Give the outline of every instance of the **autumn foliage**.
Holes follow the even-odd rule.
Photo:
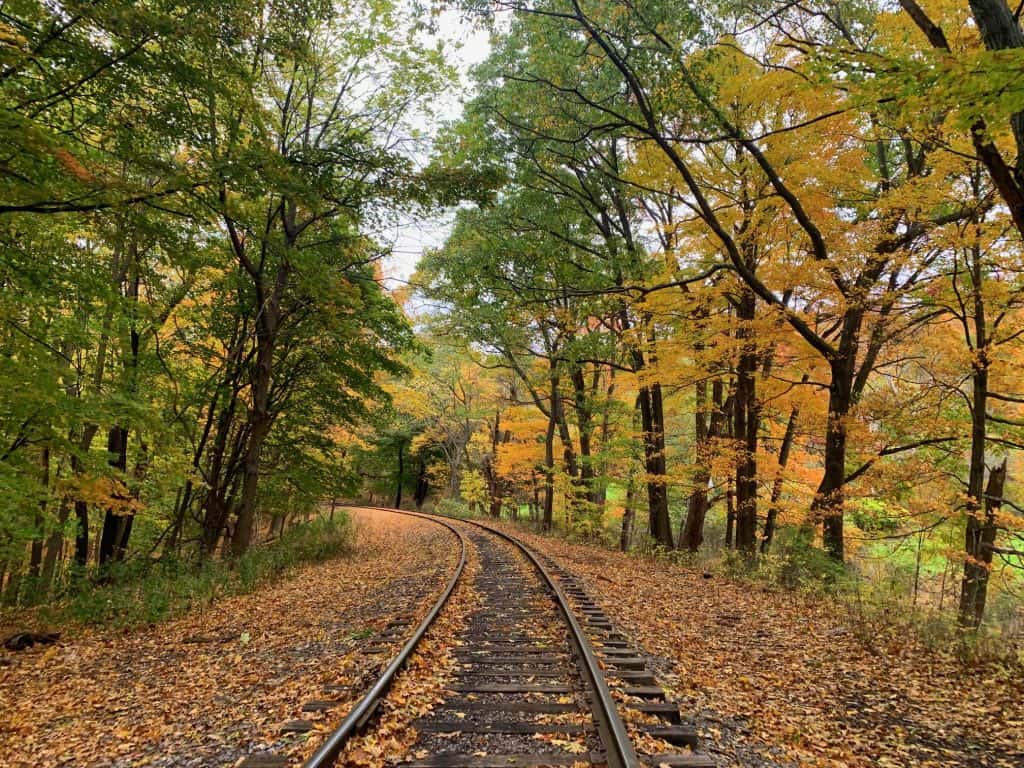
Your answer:
[[[1023,51],[1018,22],[988,18],[997,3],[735,4],[700,13],[665,3],[503,3],[491,56],[475,70],[476,92],[463,117],[446,128],[435,164],[448,168],[492,168],[503,182],[459,211],[444,246],[425,255],[413,280],[430,308],[420,319],[445,360],[424,369],[450,381],[441,402],[417,417],[443,420],[419,432],[420,455],[448,478],[446,496],[460,498],[458,479],[479,473],[489,498],[468,500],[492,513],[526,517],[629,547],[736,549],[749,566],[773,556],[816,562],[816,551],[874,577],[887,570],[932,606],[957,607],[962,624],[976,626],[984,615],[990,574],[997,574],[1000,621],[1018,612],[1023,520],[1016,501],[1023,393],[1020,389],[1022,230],[1016,217],[1023,98],[1018,77]]]

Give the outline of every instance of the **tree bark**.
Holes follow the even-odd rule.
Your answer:
[[[765,522],[764,533],[761,544],[762,555],[768,551],[775,533],[779,509],[778,504],[781,497],[783,485],[783,473],[787,464],[792,444],[794,440],[796,424],[799,417],[799,407],[794,406],[791,410],[779,452],[778,459],[778,467],[771,494],[770,503]],[[804,381],[808,378],[805,374]]]
[[[970,6],[985,46],[989,50],[999,50],[1024,48],[1024,32],[1009,6],[1007,0],[969,0]],[[1012,132],[1016,143],[1017,155],[1014,172],[1018,186],[1024,183],[1024,112],[1018,112],[1011,115],[1010,122]]]
[[[235,404],[233,400],[218,416],[218,426],[210,453],[206,480],[208,485],[203,504],[203,518],[201,544],[202,552],[208,556],[214,553],[228,519],[229,506],[226,501],[227,489],[230,479],[224,463],[235,410]]]
[[[124,296],[130,303],[131,321],[128,331],[128,338],[122,348],[125,371],[125,389],[132,397],[138,393],[138,368],[141,340],[135,319],[140,296],[141,280],[140,252],[137,240],[133,236],[128,245],[126,260],[128,278]],[[98,555],[99,564],[103,565],[113,560],[123,560],[132,526],[133,513],[127,507],[114,514],[109,508],[105,515]],[[123,483],[127,484],[127,459],[129,427],[126,423],[111,427],[108,436],[108,450],[115,455],[116,463],[110,464],[120,472]]]
[[[854,373],[852,356],[854,347],[847,345],[849,356],[842,354],[830,361],[831,376],[824,453],[824,472],[811,507],[812,519],[820,519],[823,527],[823,542],[826,550],[831,557],[841,563],[844,559],[844,496],[846,476],[847,422],[853,402],[852,386]]]
[[[568,477],[571,488],[565,509],[566,521],[567,526],[571,517],[579,511],[586,494],[581,484],[581,468],[572,437],[566,412],[565,403],[560,390],[560,378],[556,372],[556,362],[552,359],[551,388],[551,410],[556,423],[560,440],[563,450],[563,466]]]
[[[42,574],[45,515],[49,495],[50,471],[50,449],[48,445],[43,445],[40,455],[40,481],[42,488],[42,497],[35,517],[36,531],[31,543],[29,567],[29,575],[37,579]]]
[[[76,499],[74,503],[74,507],[76,519],[76,531],[74,559],[77,566],[83,568],[87,565],[89,553],[89,514],[88,505],[84,500]]]
[[[228,507],[226,500],[231,471],[231,462],[225,462],[227,448],[239,403],[244,353],[243,347],[247,323],[241,315],[235,315],[231,339],[227,346],[224,376],[209,397],[201,437],[193,453],[192,468],[198,473],[205,462],[206,470],[201,473],[207,487],[201,502],[202,515],[200,547],[203,554],[208,556],[214,553],[227,521]],[[182,520],[197,495],[192,480],[187,479],[178,513]]]
[[[615,376],[615,367],[610,367],[608,381],[602,411],[602,416],[600,444],[602,448],[602,457],[600,461],[600,473],[601,477],[596,486],[594,496],[594,502],[597,507],[599,515],[603,518],[607,500],[608,478],[606,446],[610,443],[612,430],[611,417],[611,407],[616,387]]]
[[[758,368],[757,346],[751,326],[756,314],[756,300],[752,291],[745,287],[741,290],[737,308],[737,338],[740,342],[740,353],[737,368],[734,409],[734,437],[737,445],[736,472],[735,540],[737,548],[749,556],[753,555],[756,549],[757,527],[757,473],[756,460],[758,429],[760,419],[756,388],[756,376]]]
[[[1006,461],[999,467],[990,470],[988,488],[984,489],[986,468],[985,455],[987,435],[989,385],[989,329],[982,284],[984,274],[980,247],[976,243],[971,252],[973,258],[970,267],[973,323],[974,327],[974,352],[972,364],[971,436],[967,510],[965,533],[965,557],[959,608],[959,621],[962,626],[973,628],[980,626],[984,613],[987,596],[987,588],[996,534],[994,515],[1000,504],[1006,477]]]
[[[648,529],[651,536],[659,545],[671,549],[674,543],[672,535],[668,506],[667,487],[665,481],[666,468],[664,450],[664,421],[661,389],[658,383],[641,386],[637,401],[640,409],[645,468],[649,518]]]
[[[499,446],[509,440],[510,436],[508,432],[502,432],[501,428],[500,411],[496,410],[491,432],[491,454],[485,459],[484,470],[488,484],[489,502],[489,513],[492,518],[500,518],[506,487],[498,471],[498,460]]]
[[[108,507],[105,512],[97,558],[98,565],[104,566],[116,558],[122,527],[121,519],[125,513],[124,509],[118,510],[112,507]],[[111,467],[120,473],[123,479],[127,469],[128,430],[120,426],[112,426],[108,432],[107,449],[110,455],[108,462]],[[120,492],[117,493],[116,500],[122,500]]]
[[[400,510],[402,501],[404,478],[404,460],[405,440],[399,440],[397,454],[397,475],[395,496],[394,507]]]
[[[726,499],[726,522],[725,545],[727,549],[732,549],[734,545],[734,534],[736,513],[735,508],[735,500],[734,479],[730,476],[727,480]]]
[[[238,557],[249,548],[253,535],[261,458],[264,444],[273,424],[273,415],[270,411],[270,396],[273,378],[273,362],[280,322],[281,300],[290,275],[290,265],[285,259],[278,266],[272,288],[267,296],[261,289],[257,294],[265,299],[261,303],[256,329],[257,345],[256,363],[252,381],[252,404],[250,414],[249,438],[245,454],[241,498],[239,503],[237,520],[231,543],[232,556]]]
[[[968,516],[965,538],[966,556],[959,611],[961,625],[973,628],[980,626],[984,614],[987,597],[987,589],[997,529],[995,517],[1001,504],[1007,472],[1007,463],[1005,458],[1001,464],[990,469],[988,482],[985,491],[984,512],[978,515],[978,510]]]
[[[1010,127],[1015,141],[1017,156],[1014,164],[1007,163],[988,133],[988,127],[983,119],[979,119],[971,126],[970,133],[978,158],[987,171],[995,187],[1009,210],[1013,221],[1019,233],[1024,237],[1024,112],[1017,112],[1010,116]],[[1024,47],[1024,32],[1006,0],[969,0],[969,5],[985,46],[989,51]],[[947,38],[941,28],[931,20],[915,0],[900,0],[900,4],[936,49],[951,52]]]
[[[594,464],[592,455],[593,415],[590,394],[587,390],[583,369],[577,365],[573,365],[571,379],[573,387],[575,409],[577,416],[577,424],[579,436],[579,471],[583,494],[589,504],[596,504],[596,490]]]
[[[554,490],[554,474],[555,470],[554,459],[554,437],[556,428],[554,407],[552,407],[549,414],[548,423],[545,435],[544,492],[541,524],[544,531],[548,531],[552,528],[553,522]]]
[[[429,481],[427,475],[425,462],[421,458],[419,466],[416,489],[414,495],[415,508],[420,509],[423,503],[426,499],[429,491]]]
[[[631,543],[632,531],[635,515],[635,475],[631,472],[627,484],[626,501],[622,519],[619,545],[621,551],[625,552],[629,550]]]
[[[679,537],[679,547],[695,553],[703,542],[703,531],[708,508],[708,484],[710,480],[710,471],[708,465],[710,451],[708,421],[706,410],[708,397],[706,380],[700,380],[695,384],[696,396],[694,419],[695,435],[695,449],[697,469],[694,475],[694,486],[689,498],[687,512]]]
[[[540,501],[540,493],[536,470],[532,468],[531,473],[532,495],[530,505],[530,518],[532,522],[538,521],[541,506]]]
[[[65,498],[60,501],[57,519],[57,525],[47,538],[46,547],[43,563],[42,573],[44,580],[51,585],[58,576],[58,563],[60,562],[64,546],[63,530],[69,516],[71,508],[70,500]]]

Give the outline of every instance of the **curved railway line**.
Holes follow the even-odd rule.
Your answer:
[[[506,532],[476,521],[459,521],[387,508],[365,508],[426,518],[447,528],[459,539],[459,562],[438,599],[363,697],[304,764],[304,768],[325,768],[344,765],[343,748],[352,735],[368,728],[396,678],[465,575],[470,548],[480,563],[471,585],[478,603],[469,613],[463,629],[452,640],[457,669],[443,696],[443,701],[411,724],[419,735],[410,761],[396,755],[392,764],[406,768],[494,768],[589,765],[613,768],[713,768],[715,763],[699,751],[695,729],[682,723],[678,704],[669,702],[648,668],[646,660],[613,625],[574,577]],[[408,622],[396,622],[382,641],[391,642],[408,630]],[[265,755],[243,763],[243,768],[273,765]],[[368,650],[381,652],[385,644]]]

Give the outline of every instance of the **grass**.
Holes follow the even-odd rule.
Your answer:
[[[985,623],[978,631],[965,631],[956,623],[955,594],[949,594],[943,610],[925,602],[925,588],[934,584],[948,566],[946,549],[935,544],[919,553],[916,548],[900,547],[890,542],[867,547],[852,564],[839,565],[808,540],[805,533],[793,525],[780,527],[770,553],[758,556],[755,566],[735,551],[723,547],[725,521],[710,515],[705,526],[705,545],[697,554],[658,546],[644,532],[645,519],[639,515],[634,524],[632,556],[673,562],[695,570],[709,572],[783,591],[794,591],[832,604],[835,611],[843,615],[852,632],[868,647],[881,638],[915,638],[926,650],[956,654],[965,664],[996,662],[1018,670],[1024,662],[1024,613],[1015,592],[991,587]],[[553,528],[546,534],[584,545],[617,549],[621,520],[607,515],[602,529],[585,534],[573,528],[566,529],[561,515],[556,514]],[[466,505],[452,500],[440,500],[433,511],[453,517],[474,517]],[[528,517],[528,506],[521,505],[517,525],[536,533],[543,533]],[[952,576],[944,582],[947,593],[956,593],[958,569],[954,567]],[[922,593],[917,597],[915,572],[921,576]],[[609,500],[621,489],[609,487]]]
[[[266,545],[255,547],[235,560],[210,560],[198,562],[174,558],[130,561],[107,573],[102,583],[94,577],[82,578],[70,586],[58,601],[40,608],[40,618],[49,624],[62,625],[74,624],[126,628],[148,625],[179,616],[208,605],[223,597],[250,593],[267,583],[279,579],[300,564],[320,562],[347,550],[351,544],[353,531],[350,519],[337,514],[334,521],[321,519],[291,528],[280,538]]]
[[[467,503],[453,499],[444,498],[439,500],[433,505],[432,512],[438,515],[460,519],[470,519],[476,517],[484,517],[482,513],[478,514],[473,512]]]
[[[862,561],[842,566],[812,545],[796,527],[781,527],[769,554],[758,556],[755,567],[738,553],[720,546],[724,536],[724,521],[709,517],[705,531],[707,543],[698,553],[666,549],[657,545],[643,533],[644,519],[635,521],[631,556],[673,562],[698,571],[713,572],[735,580],[750,582],[782,591],[796,592],[830,603],[866,647],[871,647],[885,637],[891,646],[898,638],[914,639],[930,652],[954,654],[967,664],[994,662],[1016,670],[1024,663],[1024,637],[1019,599],[1004,591],[991,589],[985,624],[977,631],[965,631],[956,624],[955,595],[948,598],[944,611],[915,598],[913,592],[916,551],[893,552],[886,560],[886,567],[867,569]],[[582,536],[576,531],[564,529],[556,515],[554,528],[546,534],[582,544],[617,549],[619,520],[606,526],[603,537]],[[921,568],[922,579],[935,580],[943,571],[935,563],[941,555],[927,552]],[[536,533],[542,532],[522,515],[518,524]],[[954,593],[958,581],[952,577],[945,588]]]

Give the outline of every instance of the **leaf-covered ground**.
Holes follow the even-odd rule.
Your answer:
[[[450,533],[433,524],[408,517],[356,511],[357,539],[351,554],[301,570],[286,580],[251,595],[225,599],[206,611],[133,633],[87,632],[57,644],[8,655],[0,671],[0,765],[13,768],[47,766],[232,766],[248,753],[274,747],[276,751],[300,753],[305,747],[306,736],[281,736],[282,723],[311,716],[300,709],[305,702],[334,698],[341,700],[332,712],[313,717],[324,725],[360,694],[383,657],[367,656],[359,650],[396,615],[411,612],[421,617],[453,568],[458,547]],[[345,686],[348,690],[325,695],[324,685]]]
[[[927,651],[910,637],[884,636],[867,645],[839,618],[829,603],[701,573],[679,566],[515,531],[518,535],[578,575],[615,624],[658,660],[659,679],[683,704],[684,716],[691,717],[703,731],[708,749],[723,766],[936,766],[1020,768],[1024,763],[1024,697],[1020,672],[994,665],[964,666],[955,658]]]
[[[411,725],[413,721],[428,714],[445,700],[446,685],[450,684],[457,665],[453,653],[453,641],[465,627],[468,617],[480,604],[481,598],[472,585],[481,565],[474,546],[467,547],[467,560],[465,572],[446,604],[410,657],[405,667],[397,676],[381,707],[372,727],[350,739],[337,761],[337,765],[355,768],[385,768],[401,760],[427,757],[426,753],[414,750],[419,732]],[[313,745],[309,744],[306,756],[312,753]]]

